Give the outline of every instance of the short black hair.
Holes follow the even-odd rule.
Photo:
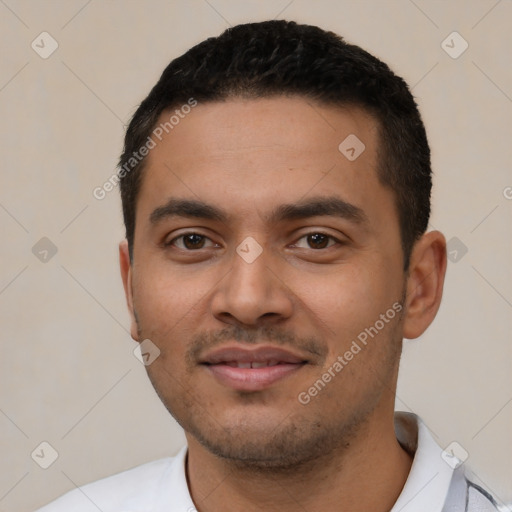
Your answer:
[[[284,20],[275,20],[237,25],[226,30],[219,36],[206,39],[175,59],[166,67],[157,83],[135,112],[126,131],[124,149],[119,162],[119,173],[123,213],[129,250],[132,259],[137,197],[140,187],[146,158],[133,158],[134,153],[147,144],[161,114],[169,109],[189,104],[191,100],[198,102],[224,101],[231,98],[257,98],[298,95],[325,105],[358,106],[374,116],[379,125],[378,174],[380,182],[393,190],[399,219],[405,271],[408,267],[411,250],[416,240],[426,231],[430,214],[431,175],[430,152],[425,129],[415,101],[405,81],[393,73],[387,65],[358,46],[348,43],[337,34],[317,27]]]

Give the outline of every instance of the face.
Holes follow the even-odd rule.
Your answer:
[[[363,110],[319,105],[302,98],[271,98],[256,100],[236,100],[198,105],[149,152],[138,201],[132,265],[128,262],[126,244],[121,247],[124,281],[133,318],[132,335],[138,342],[149,338],[161,353],[146,369],[159,397],[186,432],[190,442],[198,442],[212,453],[237,461],[275,467],[307,461],[353,435],[365,422],[376,421],[392,410],[403,331],[401,304],[406,283],[397,212],[392,191],[380,183],[377,176],[377,122]],[[360,147],[353,142],[344,152],[337,147],[351,134],[364,143],[364,151],[354,159]]]

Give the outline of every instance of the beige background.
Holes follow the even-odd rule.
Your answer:
[[[113,174],[121,147],[124,125],[169,61],[192,45],[235,24],[278,17],[310,23],[333,30],[385,60],[411,84],[423,114],[432,147],[435,178],[432,225],[467,246],[467,252],[449,265],[444,299],[438,318],[421,340],[406,342],[396,408],[418,412],[444,447],[455,440],[467,450],[476,481],[510,503],[512,499],[512,387],[511,354],[512,308],[511,236],[512,202],[512,147],[512,2],[507,0],[455,1],[325,1],[283,0],[257,1],[202,0],[180,1],[0,1],[0,34],[2,65],[0,69],[1,151],[0,219],[2,230],[0,269],[1,355],[0,439],[1,447],[0,512],[28,512],[76,486],[153,459],[176,453],[185,438],[156,396],[139,361],[134,357],[117,260],[117,244],[123,232],[117,189],[100,202],[91,193]],[[455,30],[470,44],[467,50],[455,60],[442,49],[441,42]],[[30,456],[43,440],[51,444],[60,455],[45,471]],[[60,47],[44,60],[30,46],[42,31],[50,33]],[[46,263],[37,259],[31,248],[45,236],[59,249]]]

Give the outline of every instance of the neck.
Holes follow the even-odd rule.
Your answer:
[[[209,452],[193,438],[188,436],[187,476],[191,495],[199,512],[226,512],[243,510],[249,512],[265,510],[284,512],[300,510],[338,510],[388,512],[394,505],[405,483],[413,460],[400,446],[395,435],[392,410],[383,418],[381,414],[378,421],[373,416],[348,443],[340,443],[339,447],[319,459],[295,469],[274,471],[240,467],[231,461],[219,458]]]

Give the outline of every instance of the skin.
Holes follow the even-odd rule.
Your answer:
[[[435,231],[423,235],[414,246],[408,273],[404,273],[399,224],[393,191],[381,184],[377,176],[377,122],[362,109],[324,106],[299,97],[278,97],[255,100],[231,100],[197,105],[149,154],[137,203],[133,261],[129,258],[126,240],[120,244],[120,264],[135,341],[150,339],[162,353],[146,370],[163,403],[185,430],[188,443],[187,476],[192,498],[199,511],[309,510],[390,511],[404,485],[413,460],[396,441],[393,421],[394,401],[402,339],[419,337],[433,320],[440,304],[446,264],[446,243],[442,234]],[[250,347],[267,344],[289,348],[303,355],[309,363],[263,390],[242,393],[219,382],[197,359],[211,347],[219,347],[229,342]],[[364,222],[328,215],[268,223],[265,218],[277,205],[333,196],[340,198],[363,211]],[[396,303],[403,300],[403,308],[306,406],[297,399],[350,348],[352,341]],[[154,224],[150,215],[171,198],[199,200],[225,210],[230,217],[227,221],[182,217],[164,217]],[[349,134],[355,134],[365,145],[364,153],[351,162],[337,148]],[[250,235],[263,249],[254,262],[248,263],[235,250]],[[190,231],[207,238],[193,238],[197,245],[178,237]],[[310,236],[321,232],[334,239]]]

